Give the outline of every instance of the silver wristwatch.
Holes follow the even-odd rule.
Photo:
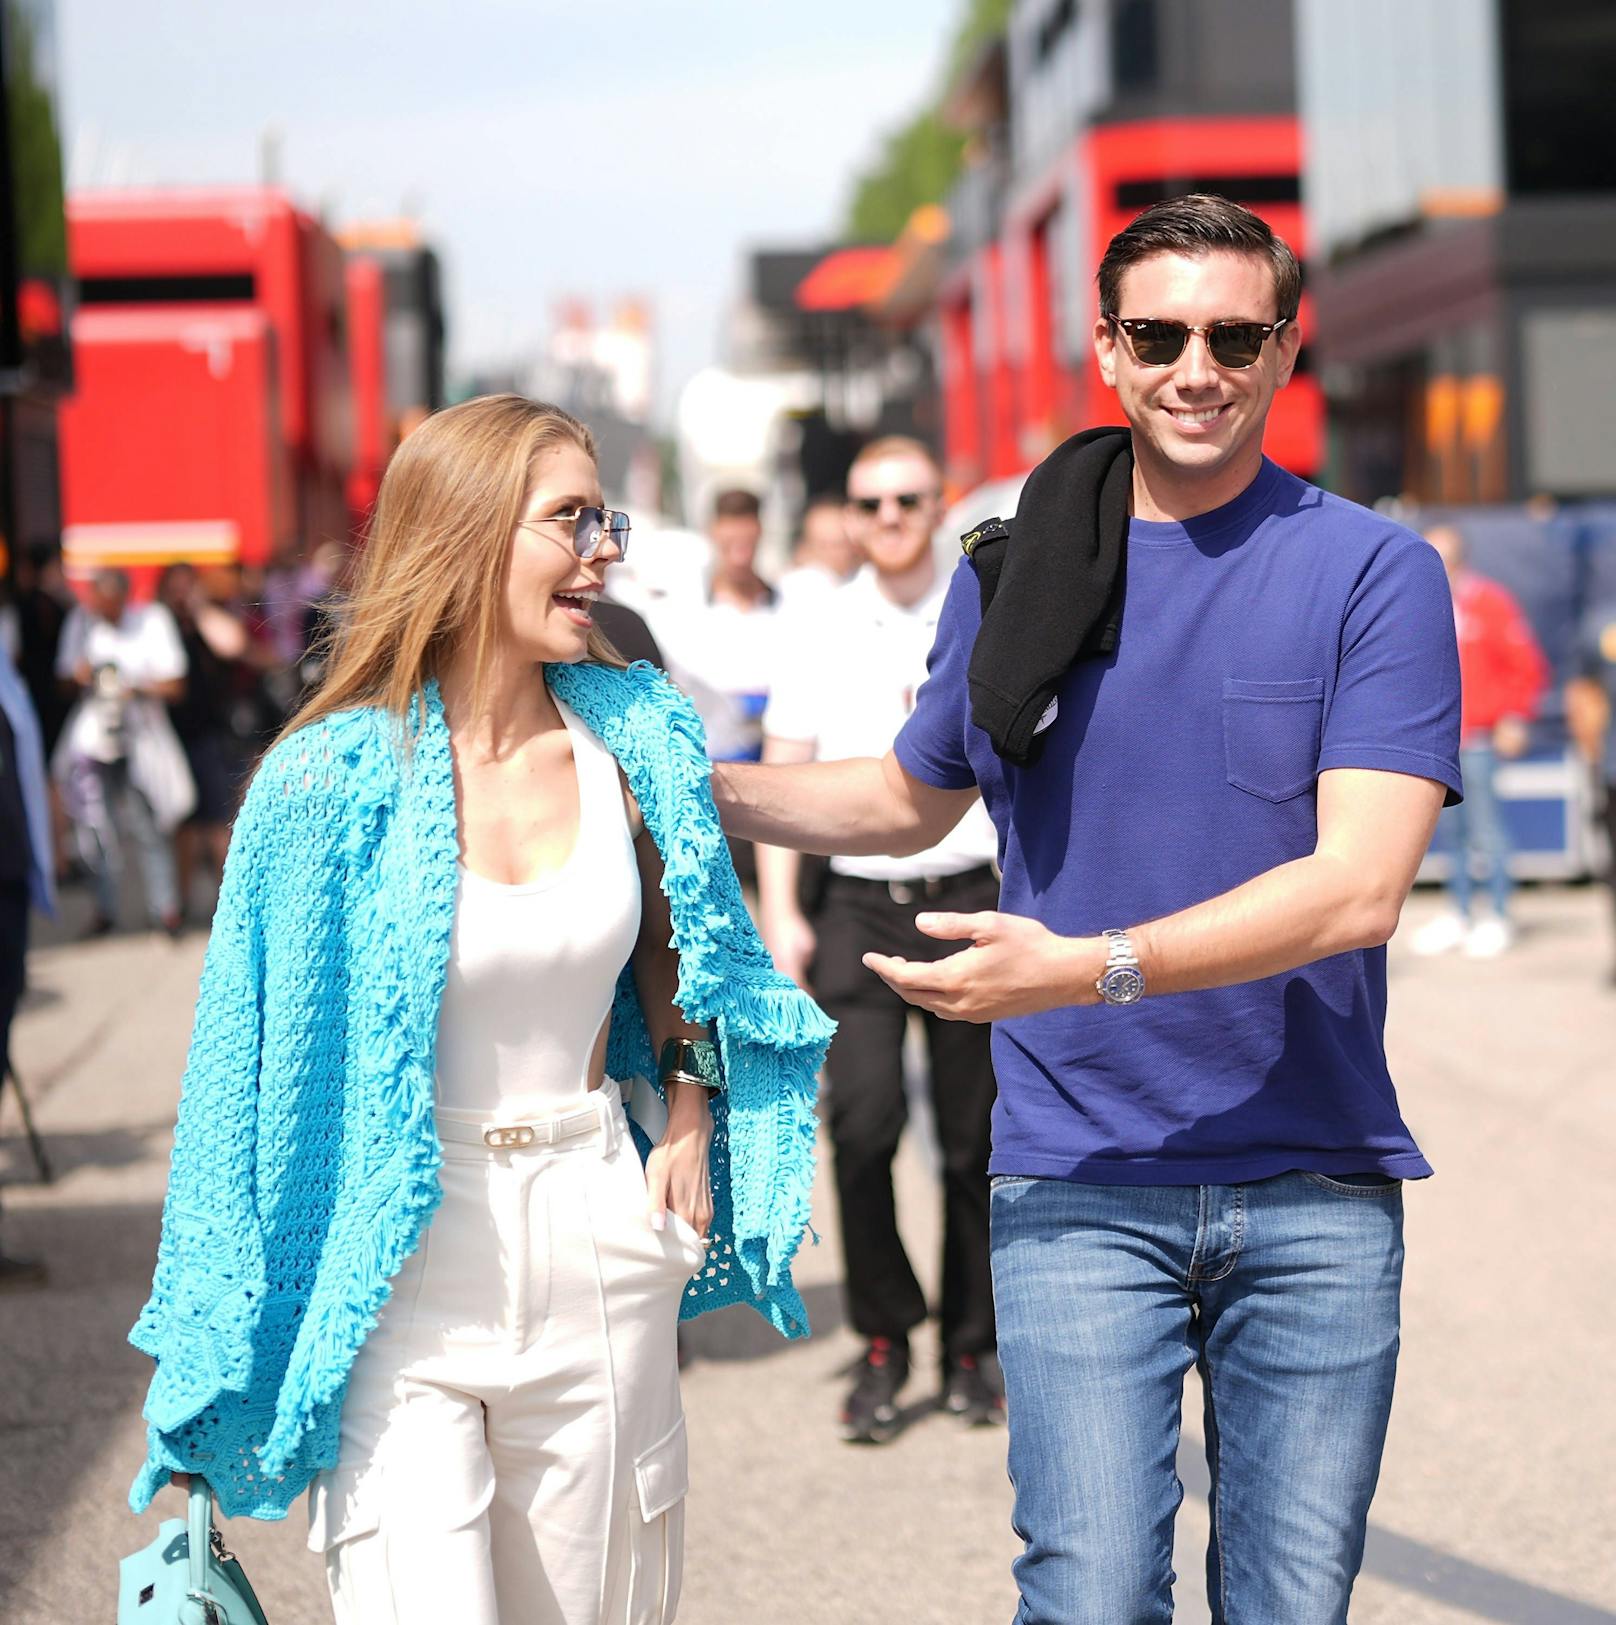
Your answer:
[[[1145,981],[1138,957],[1126,932],[1119,929],[1107,929],[1102,934],[1107,946],[1107,965],[1096,983],[1096,988],[1103,1000],[1110,1005],[1128,1005],[1138,1002],[1145,992]]]

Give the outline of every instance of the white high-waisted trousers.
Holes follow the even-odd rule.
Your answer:
[[[645,1179],[615,1084],[609,1081],[570,1112],[516,1129],[440,1111],[443,1199],[355,1363],[342,1411],[340,1463],[310,1487],[310,1547],[324,1553],[337,1625],[664,1625],[675,1618],[681,1575],[687,1454],[677,1369],[676,1322],[680,1294],[705,1257],[693,1227],[671,1213],[662,1233],[649,1228]]]

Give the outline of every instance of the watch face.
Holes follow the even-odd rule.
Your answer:
[[[1133,1004],[1142,997],[1145,985],[1142,973],[1136,967],[1120,966],[1107,971],[1100,979],[1098,985],[1102,997],[1107,1003],[1119,1005]]]

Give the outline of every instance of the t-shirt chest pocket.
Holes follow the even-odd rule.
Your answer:
[[[1257,681],[1227,676],[1222,687],[1227,780],[1231,785],[1273,802],[1287,801],[1309,790],[1316,780],[1321,739],[1324,691],[1323,678],[1283,681]]]

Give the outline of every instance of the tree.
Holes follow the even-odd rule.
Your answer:
[[[960,173],[966,137],[944,125],[939,108],[948,86],[985,42],[1005,32],[1013,0],[970,0],[951,44],[944,81],[927,106],[886,139],[880,157],[856,179],[845,225],[846,236],[857,241],[892,241],[917,206],[942,202]]]

